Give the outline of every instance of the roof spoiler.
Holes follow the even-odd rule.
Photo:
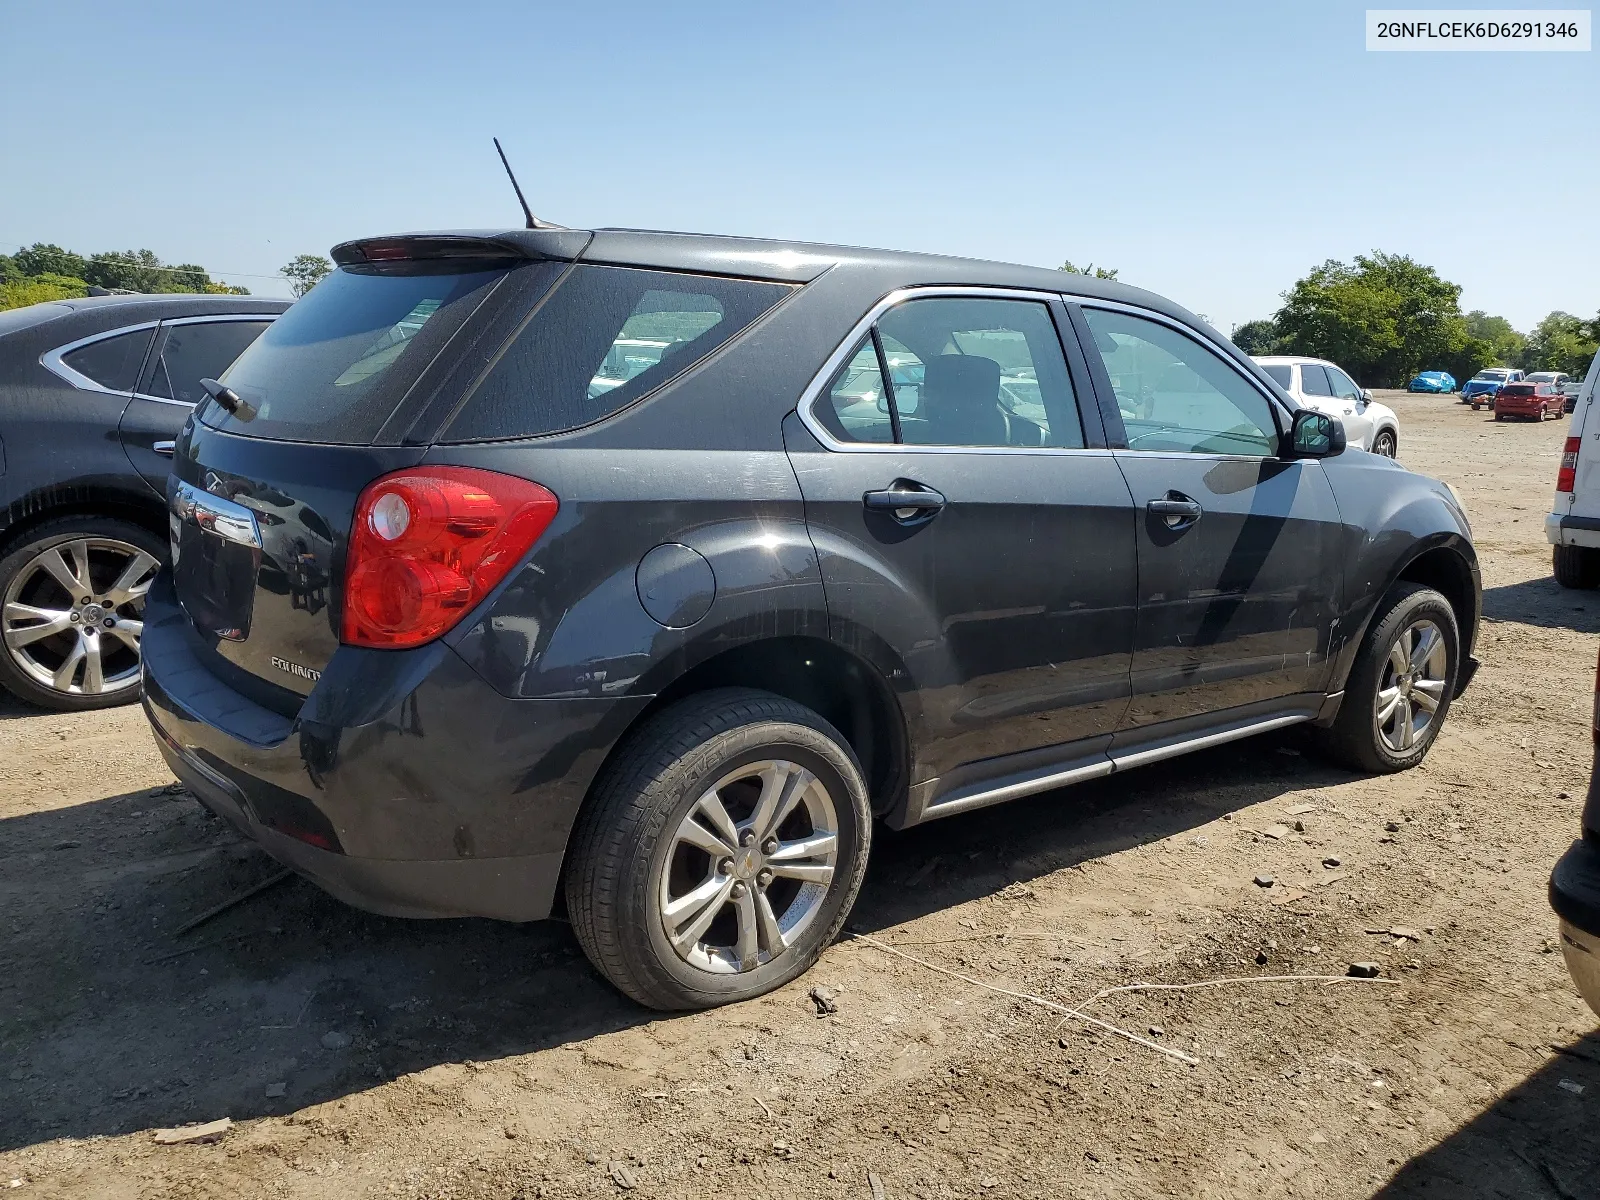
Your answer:
[[[593,236],[588,230],[534,229],[491,234],[405,234],[348,241],[334,246],[330,255],[339,266],[363,266],[462,259],[479,261],[501,259],[550,260],[573,260],[581,254]]]

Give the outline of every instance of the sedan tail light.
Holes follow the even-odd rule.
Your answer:
[[[1566,439],[1558,473],[1556,489],[1558,493],[1572,493],[1575,488],[1575,476],[1581,445],[1581,437],[1571,436]]]
[[[347,558],[341,640],[348,644],[380,648],[408,648],[426,643],[447,631],[504,579],[507,573],[552,523],[560,504],[555,495],[538,483],[482,469],[453,466],[422,466],[382,477],[364,488],[356,505]]]

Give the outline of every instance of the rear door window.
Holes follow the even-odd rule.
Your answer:
[[[142,329],[98,340],[62,355],[61,363],[104,388],[115,391],[129,391],[133,389],[153,333],[153,329]]]
[[[817,416],[833,436],[846,442],[891,443],[894,439],[888,396],[876,350],[869,336],[832,379],[825,404],[816,407]]]
[[[1330,397],[1334,394],[1325,369],[1319,364],[1302,363],[1299,367],[1301,378],[1301,392],[1309,396]]]
[[[1285,364],[1263,365],[1262,370],[1281,387],[1289,391],[1292,387],[1292,366]]]
[[[199,409],[202,422],[240,434],[281,440],[354,444],[370,443],[409,389],[466,317],[470,315],[509,268],[473,263],[473,270],[447,260],[394,267],[340,267],[285,312],[248,346],[221,378],[256,411],[246,422],[211,403]]]
[[[792,291],[790,285],[606,266],[578,266],[531,315],[446,429],[442,441],[461,442],[536,436],[577,428],[615,413],[673,378],[733,338]]]
[[[219,378],[270,323],[265,320],[255,321],[227,321],[175,324],[166,328],[163,341],[142,391],[149,396],[194,405],[206,395],[199,382],[203,378]]]

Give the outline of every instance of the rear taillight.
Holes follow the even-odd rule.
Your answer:
[[[356,504],[347,557],[341,640],[348,644],[381,648],[403,648],[421,645],[444,633],[503,580],[507,573],[549,526],[559,509],[558,497],[537,483],[485,470],[453,466],[431,466],[402,471],[378,479],[364,489]]]
[[[1558,493],[1572,493],[1575,489],[1575,477],[1581,444],[1581,437],[1571,436],[1566,439],[1558,473],[1556,489]]]

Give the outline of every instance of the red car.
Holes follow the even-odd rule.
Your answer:
[[[1494,413],[1497,421],[1513,416],[1536,419],[1542,421],[1548,416],[1560,416],[1563,410],[1564,398],[1551,383],[1536,383],[1524,381],[1503,385],[1494,400]]]

